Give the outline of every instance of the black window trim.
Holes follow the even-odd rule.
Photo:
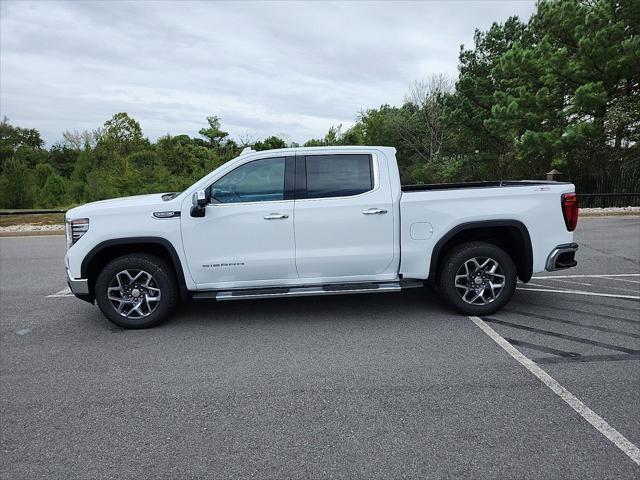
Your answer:
[[[338,152],[316,153],[309,153],[297,154],[295,158],[295,200],[301,200],[305,199],[310,200],[321,200],[326,199],[349,198],[371,193],[380,187],[376,182],[376,173],[378,169],[377,162],[374,162],[374,154],[368,153],[351,152],[347,153]],[[309,198],[307,188],[306,161],[306,157],[328,156],[329,155],[367,155],[369,159],[371,183],[372,187],[367,191],[351,195],[329,196],[317,197]]]
[[[295,156],[289,155],[283,155],[279,156],[267,156],[254,159],[243,163],[237,166],[225,173],[214,181],[204,190],[207,198],[207,205],[216,206],[253,204],[269,202],[280,202],[290,200],[294,200],[295,196]],[[212,203],[211,192],[213,185],[223,178],[235,171],[235,170],[251,163],[263,160],[268,160],[277,159],[280,158],[285,158],[284,184],[283,195],[283,200],[264,200],[249,202]]]

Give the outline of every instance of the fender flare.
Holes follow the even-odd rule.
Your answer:
[[[522,268],[518,268],[519,278],[524,282],[528,282],[532,276],[533,270],[533,254],[531,240],[529,232],[527,228],[521,221],[515,220],[488,220],[486,221],[476,221],[463,223],[455,226],[439,239],[432,251],[429,272],[429,278],[431,282],[435,282],[437,271],[437,266],[441,251],[445,244],[455,236],[463,231],[481,228],[504,227],[515,227],[520,233],[524,246],[524,255]]]
[[[88,278],[89,265],[98,254],[107,248],[114,246],[145,244],[152,244],[159,245],[166,249],[169,253],[170,259],[175,271],[180,293],[183,298],[187,295],[186,283],[181,261],[173,244],[168,240],[162,237],[124,237],[122,238],[110,239],[102,242],[93,247],[83,259],[81,265],[81,278]]]

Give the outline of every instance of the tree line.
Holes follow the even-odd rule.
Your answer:
[[[525,178],[541,178],[554,167],[576,182],[581,193],[614,189],[638,192],[640,185],[640,2],[629,0],[540,1],[534,14],[526,23],[513,16],[503,23],[495,23],[486,31],[475,31],[473,48],[461,48],[456,82],[439,73],[412,85],[400,106],[385,105],[359,112],[353,127],[332,126],[322,138],[308,140],[304,146],[357,145],[395,146],[403,183],[424,183]],[[94,131],[64,131],[62,139],[46,149],[38,130],[14,126],[6,119],[0,123],[0,208],[23,208],[65,206],[117,196],[182,190],[220,165],[238,155],[245,145],[257,150],[295,146],[276,136],[257,141],[231,139],[216,116],[208,117],[198,137],[166,135],[153,142],[145,138],[138,122],[125,113],[118,113]]]

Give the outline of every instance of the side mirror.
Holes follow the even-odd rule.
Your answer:
[[[192,204],[195,206],[205,206],[207,202],[206,194],[204,190],[200,190],[196,192],[195,192],[192,197]]]
[[[192,195],[192,202],[191,213],[190,211],[192,217],[204,217],[206,210],[207,198],[206,194],[204,190],[199,190]]]

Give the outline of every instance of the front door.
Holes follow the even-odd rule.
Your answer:
[[[199,289],[226,288],[266,285],[297,278],[294,237],[294,202],[285,192],[285,170],[293,169],[293,158],[278,157],[254,160],[239,166],[212,184],[208,193],[210,198],[204,217],[191,217],[188,213],[182,212],[182,229],[184,248],[190,272]]]

